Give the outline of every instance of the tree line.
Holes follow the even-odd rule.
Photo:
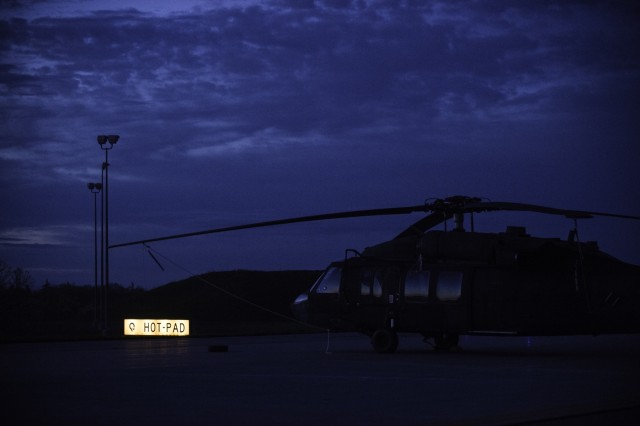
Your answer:
[[[42,287],[34,286],[32,276],[22,268],[14,268],[0,260],[0,342],[51,339],[92,337],[99,336],[98,325],[99,310],[96,289],[90,285],[78,285],[67,283],[52,285],[47,280]],[[125,288],[112,283],[109,288],[109,310],[110,320],[114,322],[113,330],[119,330],[116,323],[143,303],[144,289]]]
[[[0,259],[0,289],[6,289],[29,290],[33,284],[33,279],[29,272],[19,267],[14,268]]]

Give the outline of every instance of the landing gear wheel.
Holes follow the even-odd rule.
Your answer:
[[[379,329],[375,331],[371,338],[371,343],[375,351],[379,353],[391,353],[395,352],[398,346],[398,335],[394,330],[390,329]]]
[[[435,348],[436,351],[449,351],[453,349],[451,348],[457,347],[459,340],[459,336],[456,334],[447,334],[444,333],[434,336]]]

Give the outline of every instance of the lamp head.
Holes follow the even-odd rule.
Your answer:
[[[87,186],[89,190],[93,193],[97,193],[101,191],[103,185],[101,184],[103,183],[88,183]]]

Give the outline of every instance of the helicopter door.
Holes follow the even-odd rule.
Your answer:
[[[428,270],[409,270],[406,273],[400,294],[400,308],[398,318],[398,328],[407,331],[424,331],[426,324],[433,324],[433,319],[431,316],[433,310],[429,308],[430,282],[431,272]]]
[[[313,308],[311,313],[313,317],[312,323],[325,327],[332,327],[331,319],[337,315],[339,310],[339,293],[342,269],[337,266],[330,266],[312,287],[308,295],[310,304]]]
[[[343,305],[344,312],[348,314],[353,322],[358,324],[364,329],[374,330],[386,326],[390,310],[396,302],[400,275],[398,268],[375,268],[364,266],[356,266],[350,265],[344,272],[342,291],[345,303]]]
[[[421,271],[407,271],[404,281],[399,319],[399,327],[407,331],[421,332],[425,334],[442,333],[459,333],[468,329],[469,309],[467,280],[472,270],[462,269],[429,268]]]
[[[445,269],[441,269],[436,273],[435,280],[435,302],[439,318],[437,320],[442,331],[452,333],[462,332],[468,330],[468,323],[469,317],[468,313],[469,307],[468,303],[466,279],[470,275],[471,270]]]

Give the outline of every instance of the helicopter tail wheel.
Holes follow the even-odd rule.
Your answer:
[[[449,351],[456,347],[457,347],[459,340],[459,336],[456,334],[452,334],[442,333],[434,336],[435,348],[436,351]]]
[[[379,329],[372,334],[371,343],[375,351],[379,353],[391,353],[395,352],[398,346],[398,336],[396,332],[391,329],[386,328],[382,329]]]

